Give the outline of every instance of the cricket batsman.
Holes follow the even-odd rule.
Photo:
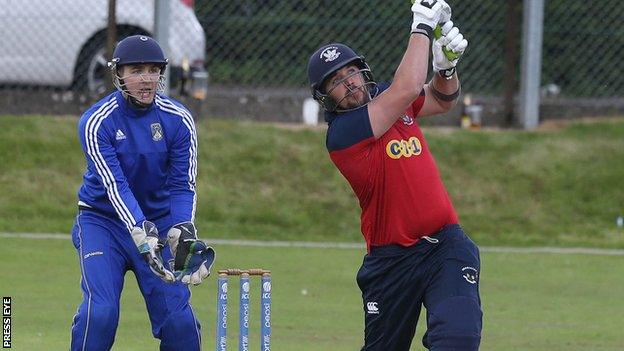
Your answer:
[[[78,212],[72,232],[73,243],[77,251],[81,272],[81,287],[83,299],[73,319],[71,331],[71,350],[110,350],[113,344],[119,318],[120,297],[126,272],[132,270],[145,301],[154,337],[160,339],[160,350],[201,350],[200,325],[189,302],[190,294],[188,284],[199,284],[208,277],[215,255],[213,249],[198,239],[194,223],[196,204],[197,136],[193,119],[189,111],[178,102],[161,94],[167,61],[159,44],[151,37],[135,35],[118,42],[109,65],[117,91],[100,100],[83,114],[78,125],[78,134],[87,165],[78,194]]]
[[[357,275],[357,282],[362,293],[365,328],[363,351],[406,351],[410,349],[422,305],[427,309],[427,330],[421,343],[429,350],[444,351],[478,350],[481,336],[482,314],[479,290],[480,261],[478,248],[459,225],[458,217],[443,183],[430,149],[418,124],[418,118],[448,111],[455,105],[461,90],[455,66],[469,43],[451,21],[451,9],[444,0],[416,0],[411,8],[413,20],[407,48],[391,83],[376,84],[367,62],[346,45],[337,43],[323,45],[309,58],[308,75],[313,96],[324,109],[328,126],[326,144],[331,160],[349,183],[358,199],[361,207],[361,229],[367,245],[367,252]],[[432,79],[426,84],[430,46],[434,73]],[[438,39],[433,33],[436,26],[441,26],[441,35]]]

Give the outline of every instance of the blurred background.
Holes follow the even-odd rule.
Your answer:
[[[111,90],[106,63],[116,42],[131,34],[144,34],[156,37],[164,45],[171,62],[169,72],[170,94],[190,106],[197,118],[209,117],[292,122],[302,122],[302,102],[308,97],[306,66],[309,55],[322,44],[335,41],[346,43],[366,57],[378,82],[391,79],[406,46],[411,16],[408,0],[384,0],[334,1],[238,0],[220,1],[198,0],[33,0],[29,1],[1,0],[0,17],[0,112],[20,114],[77,114]],[[585,0],[479,0],[475,1],[450,1],[454,20],[471,43],[459,67],[465,102],[479,106],[476,124],[488,126],[527,126],[523,120],[524,102],[540,106],[536,121],[621,114],[624,109],[622,68],[617,60],[624,49],[624,29],[619,21],[624,15],[624,6],[618,0],[604,0],[597,6],[589,6]],[[458,125],[465,110],[460,108],[443,117],[425,121],[430,124]]]

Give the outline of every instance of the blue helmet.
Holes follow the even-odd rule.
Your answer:
[[[139,107],[146,107],[137,96],[131,94],[126,85],[123,78],[119,74],[119,68],[126,65],[139,64],[154,64],[160,67],[160,73],[157,80],[152,81],[156,84],[156,92],[164,92],[164,72],[168,61],[165,57],[163,51],[157,41],[147,36],[141,35],[134,35],[121,40],[117,45],[113,53],[113,59],[107,64],[112,72],[113,84],[117,89],[127,94],[130,101]],[[152,78],[145,78],[148,80]]]
[[[332,100],[323,88],[324,82],[340,69],[349,64],[354,64],[359,68],[365,80],[366,85],[375,84],[370,69],[363,56],[359,55],[348,46],[340,43],[331,43],[321,47],[313,53],[309,59],[308,66],[308,78],[313,98],[319,102],[327,111],[335,111],[339,104]]]
[[[112,60],[113,66],[119,67],[124,65],[150,63],[160,65],[164,71],[164,69],[168,62],[164,55],[163,51],[157,41],[150,37],[142,35],[133,35],[121,40],[117,45],[114,51]]]

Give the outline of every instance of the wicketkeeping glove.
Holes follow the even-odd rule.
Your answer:
[[[443,0],[414,0],[411,9],[413,13],[413,20],[411,30],[412,33],[421,33],[430,36],[433,30],[439,23],[451,21],[451,7]]]
[[[144,221],[141,225],[141,227],[133,227],[131,234],[133,239],[140,253],[148,264],[153,273],[166,282],[174,282],[175,280],[174,274],[164,267],[161,251],[166,241],[164,239],[159,241],[158,231],[155,225],[149,221]]]
[[[435,39],[432,44],[432,60],[433,70],[437,72],[442,72],[444,77],[445,75],[443,71],[453,71],[449,74],[453,74],[457,63],[467,48],[468,42],[460,32],[458,28],[453,26],[453,21],[448,21],[441,26],[441,37]],[[452,61],[443,51],[444,46],[450,52],[454,53]]]
[[[168,232],[167,238],[174,258],[174,274],[177,280],[183,283],[197,285],[210,275],[210,271],[215,258],[215,253],[213,249],[205,243],[197,238],[197,232],[193,222],[184,222],[174,225]]]

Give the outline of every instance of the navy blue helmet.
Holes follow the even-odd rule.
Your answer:
[[[332,76],[335,72],[349,64],[355,64],[359,69],[365,80],[365,87],[368,91],[368,85],[375,85],[371,71],[363,56],[359,55],[348,46],[340,43],[332,43],[323,46],[313,53],[309,59],[308,66],[308,78],[313,98],[319,102],[326,110],[332,112],[337,110],[338,102],[332,100],[324,89],[324,84],[326,80]]]
[[[165,57],[162,49],[156,40],[144,35],[134,35],[121,40],[117,45],[113,53],[113,59],[107,64],[113,73],[113,85],[119,90],[127,94],[131,102],[140,107],[146,107],[145,104],[140,102],[141,99],[130,93],[123,78],[120,75],[119,68],[126,65],[139,64],[154,64],[161,68],[159,75],[155,78],[148,75],[142,76],[143,81],[156,83],[156,92],[164,92],[164,74],[168,61]]]
[[[130,64],[140,64],[149,63],[161,65],[163,71],[169,61],[164,57],[164,53],[157,41],[150,37],[142,35],[133,35],[121,40],[117,45],[113,53],[112,63],[117,67]]]

